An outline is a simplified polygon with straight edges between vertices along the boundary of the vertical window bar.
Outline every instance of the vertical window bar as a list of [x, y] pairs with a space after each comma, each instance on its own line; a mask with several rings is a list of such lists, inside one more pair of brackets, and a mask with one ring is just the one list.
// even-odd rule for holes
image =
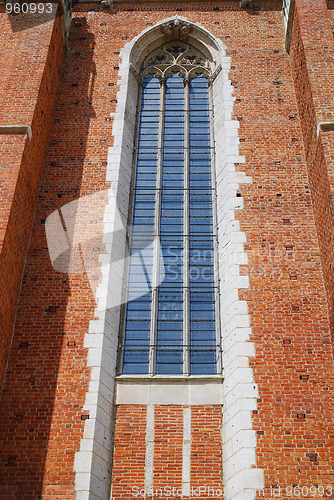
[[165, 100], [165, 80], [160, 80], [160, 116], [159, 121], [158, 144], [157, 173], [156, 184], [155, 207], [154, 245], [153, 256], [152, 296], [151, 314], [150, 337], [149, 368], [149, 374], [154, 375], [156, 371], [156, 355], [157, 333], [158, 303], [158, 290], [160, 267], [159, 258], [160, 260], [160, 246], [159, 242], [160, 234], [161, 212], [161, 195], [162, 181], [163, 145], [164, 106]]
[[215, 295], [215, 309], [216, 331], [216, 349], [217, 371], [218, 375], [222, 373], [222, 356], [221, 347], [222, 343], [221, 334], [220, 309], [220, 282], [219, 277], [218, 254], [218, 227], [217, 204], [216, 166], [215, 149], [214, 122], [214, 113], [213, 98], [212, 81], [209, 79], [209, 89], [210, 117], [210, 126], [211, 148], [211, 168], [212, 192], [212, 213], [214, 233], [214, 273]]
[[190, 333], [189, 329], [190, 325], [189, 296], [190, 292], [189, 287], [189, 235], [190, 231], [189, 226], [189, 79], [185, 77], [184, 82], [185, 92], [184, 97], [185, 101], [184, 115], [185, 119], [184, 128], [184, 237], [183, 260], [183, 267], [184, 271], [183, 276], [183, 354], [183, 375], [190, 375]]

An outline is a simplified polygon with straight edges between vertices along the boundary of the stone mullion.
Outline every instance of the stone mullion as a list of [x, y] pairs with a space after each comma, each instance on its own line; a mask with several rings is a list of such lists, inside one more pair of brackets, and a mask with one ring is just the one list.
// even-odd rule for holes
[[183, 211], [184, 233], [183, 264], [183, 375], [190, 375], [190, 307], [189, 274], [189, 129], [189, 80], [187, 77], [184, 82], [185, 91], [184, 96], [185, 107], [184, 108], [184, 207]]

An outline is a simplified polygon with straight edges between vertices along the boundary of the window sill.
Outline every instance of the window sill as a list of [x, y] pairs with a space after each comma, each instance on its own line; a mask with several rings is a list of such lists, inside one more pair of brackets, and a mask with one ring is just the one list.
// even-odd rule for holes
[[200, 405], [223, 405], [223, 377], [220, 375], [204, 375], [182, 376], [169, 375], [165, 376], [157, 375], [153, 376], [137, 375], [121, 375], [116, 378], [116, 405], [177, 405], [181, 406]]

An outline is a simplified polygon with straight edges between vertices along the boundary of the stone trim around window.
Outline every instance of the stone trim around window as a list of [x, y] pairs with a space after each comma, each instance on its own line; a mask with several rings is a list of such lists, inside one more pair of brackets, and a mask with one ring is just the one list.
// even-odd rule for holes
[[[198, 23], [194, 24], [184, 18], [175, 17], [162, 21], [149, 28], [124, 46], [121, 52], [122, 61], [119, 72], [118, 104], [113, 123], [114, 146], [108, 152], [107, 180], [111, 185], [110, 192], [116, 193], [116, 203], [127, 227], [131, 175], [133, 167], [132, 152], [136, 132], [135, 128], [138, 91], [138, 75], [142, 62], [148, 54], [165, 42], [174, 38], [187, 41], [204, 52], [209, 52], [215, 65], [213, 91], [217, 195], [217, 212], [219, 245], [217, 261], [221, 283], [220, 316], [222, 337], [224, 373], [223, 392], [223, 465], [225, 496], [226, 500], [254, 500], [257, 489], [263, 488], [263, 470], [256, 468], [256, 434], [252, 427], [252, 410], [256, 410], [258, 391], [248, 359], [255, 355], [254, 344], [250, 341], [251, 331], [247, 303], [239, 299], [239, 289], [249, 288], [249, 277], [239, 273], [239, 266], [247, 263], [247, 255], [244, 250], [246, 236], [235, 217], [235, 211], [243, 209], [243, 199], [236, 194], [240, 184], [252, 182], [245, 173], [236, 170], [236, 166], [245, 162], [245, 158], [239, 154], [238, 121], [232, 119], [233, 103], [233, 89], [229, 79], [230, 61], [221, 42]], [[75, 456], [74, 470], [76, 474], [75, 487], [77, 500], [104, 500], [110, 496], [116, 378], [116, 366], [120, 317], [120, 307], [111, 307], [117, 300], [121, 303], [124, 272], [111, 276], [109, 272], [111, 251], [118, 251], [120, 259], [124, 258], [126, 245], [126, 229], [117, 232], [117, 239], [110, 231], [115, 210], [115, 200], [111, 200], [105, 210], [106, 235], [104, 241], [107, 252], [100, 256], [103, 278], [97, 293], [98, 305], [95, 312], [97, 319], [90, 322], [89, 332], [85, 336], [85, 346], [88, 350], [87, 366], [91, 367], [91, 376], [84, 409], [89, 412], [79, 450]]]

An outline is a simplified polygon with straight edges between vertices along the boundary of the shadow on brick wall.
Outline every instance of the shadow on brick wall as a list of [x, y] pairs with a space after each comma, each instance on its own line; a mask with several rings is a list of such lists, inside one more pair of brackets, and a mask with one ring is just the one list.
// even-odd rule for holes
[[[93, 60], [94, 39], [87, 26], [85, 18], [78, 17], [71, 31], [70, 48], [65, 59], [57, 97], [47, 154], [40, 183], [39, 196], [21, 290], [11, 351], [1, 403], [0, 429], [2, 472], [0, 495], [4, 492], [6, 498], [28, 498], [35, 499], [48, 498], [56, 487], [60, 499], [74, 492], [74, 478], [73, 467], [74, 453], [78, 448], [84, 424], [81, 415], [86, 389], [86, 351], [83, 347], [83, 337], [94, 309], [94, 303], [86, 275], [69, 276], [55, 271], [51, 265], [45, 233], [45, 221], [49, 214], [65, 204], [82, 196], [82, 179], [87, 148], [88, 132], [95, 114], [92, 104], [92, 97], [96, 72]], [[76, 33], [76, 25], [80, 25], [80, 34]]]

